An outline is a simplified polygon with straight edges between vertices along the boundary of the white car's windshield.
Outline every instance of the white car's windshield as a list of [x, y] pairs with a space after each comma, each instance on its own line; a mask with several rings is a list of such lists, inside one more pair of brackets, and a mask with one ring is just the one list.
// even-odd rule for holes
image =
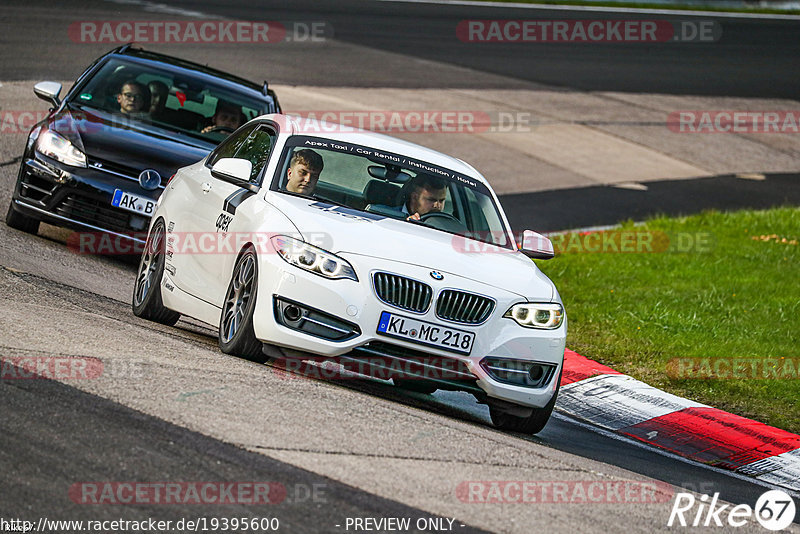
[[314, 137], [295, 136], [289, 139], [273, 189], [314, 198], [382, 216], [424, 225], [439, 230], [511, 249], [513, 243], [504, 226], [499, 211], [486, 185], [466, 175], [410, 157], [355, 144]]

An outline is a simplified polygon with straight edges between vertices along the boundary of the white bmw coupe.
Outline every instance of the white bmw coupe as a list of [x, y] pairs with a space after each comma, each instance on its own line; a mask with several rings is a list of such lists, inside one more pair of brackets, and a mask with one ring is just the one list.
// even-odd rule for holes
[[548, 238], [527, 230], [515, 238], [496, 196], [483, 176], [465, 162], [417, 145], [383, 135], [327, 123], [300, 123], [298, 119], [273, 114], [256, 118], [235, 131], [205, 159], [177, 171], [158, 200], [135, 283], [132, 306], [137, 316], [172, 325], [184, 314], [219, 327], [219, 345], [223, 352], [265, 362], [264, 344], [277, 345], [332, 359], [363, 374], [393, 379], [395, 385], [427, 394], [439, 389], [466, 391], [488, 406], [493, 423], [501, 429], [537, 434], [546, 424], [557, 398], [564, 355], [567, 320], [557, 289], [530, 258], [552, 258], [553, 248]]

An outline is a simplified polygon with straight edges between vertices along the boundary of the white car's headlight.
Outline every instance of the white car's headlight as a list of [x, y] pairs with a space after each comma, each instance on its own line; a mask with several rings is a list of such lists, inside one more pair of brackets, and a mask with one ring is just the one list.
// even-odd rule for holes
[[59, 134], [48, 129], [43, 131], [39, 136], [36, 143], [36, 149], [41, 153], [58, 161], [67, 165], [78, 167], [86, 167], [86, 157], [84, 153], [78, 149], [64, 137]]
[[504, 314], [504, 317], [512, 318], [520, 325], [526, 327], [542, 329], [556, 329], [562, 325], [564, 318], [564, 311], [562, 305], [555, 303], [521, 303], [513, 306]]
[[349, 279], [358, 281], [355, 271], [347, 261], [331, 253], [302, 241], [285, 236], [272, 236], [271, 241], [274, 248], [283, 259], [292, 265], [330, 279]]

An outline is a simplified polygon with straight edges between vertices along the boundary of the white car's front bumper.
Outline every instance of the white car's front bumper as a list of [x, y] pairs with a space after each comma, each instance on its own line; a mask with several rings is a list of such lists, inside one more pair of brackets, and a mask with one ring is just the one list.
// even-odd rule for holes
[[[330, 280], [287, 264], [276, 254], [260, 255], [258, 298], [254, 315], [254, 328], [256, 336], [265, 342], [326, 356], [340, 356], [372, 342], [381, 342], [463, 362], [476, 379], [474, 383], [490, 397], [529, 407], [544, 407], [552, 398], [563, 361], [566, 338], [566, 320], [557, 330], [543, 330], [523, 327], [502, 315], [514, 304], [526, 301], [520, 295], [445, 272], [443, 280], [432, 279], [430, 268], [358, 255], [342, 254], [354, 267], [359, 277], [359, 282], [345, 279]], [[380, 316], [385, 311], [476, 334], [470, 355], [460, 354], [377, 333]], [[379, 300], [372, 282], [374, 272], [393, 273], [425, 283], [433, 289], [433, 302], [425, 313], [416, 313], [394, 307]], [[343, 340], [335, 341], [287, 327], [276, 321], [275, 297], [305, 306], [335, 317], [343, 323], [337, 325], [343, 331], [342, 324], [349, 324], [357, 327], [351, 335], [342, 334]], [[460, 324], [443, 320], [435, 314], [435, 299], [446, 287], [491, 297], [497, 302], [489, 318], [480, 325]], [[487, 357], [529, 361], [543, 364], [551, 370], [551, 378], [539, 387], [519, 386], [495, 379], [480, 363]]]

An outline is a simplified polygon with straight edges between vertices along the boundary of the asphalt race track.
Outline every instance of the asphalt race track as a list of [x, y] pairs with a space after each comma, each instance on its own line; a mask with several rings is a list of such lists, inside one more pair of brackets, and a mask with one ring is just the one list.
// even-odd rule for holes
[[[465, 394], [438, 392], [432, 396], [405, 392], [383, 382], [357, 378], [339, 381], [319, 380], [232, 358], [218, 351], [215, 330], [189, 319], [170, 329], [134, 318], [129, 303], [136, 268], [128, 258], [76, 255], [64, 246], [69, 232], [44, 225], [36, 237], [0, 226], [0, 356], [59, 356], [101, 359], [107, 372], [93, 381], [0, 380], [0, 519], [116, 519], [279, 518], [281, 532], [354, 532], [347, 518], [405, 518], [431, 532], [534, 532], [650, 532], [665, 530], [672, 503], [669, 498], [654, 503], [546, 504], [476, 504], [460, 498], [457, 488], [466, 481], [660, 481], [674, 486], [674, 492], [720, 493], [721, 500], [752, 505], [768, 487], [617, 439], [557, 415], [537, 437], [500, 433], [491, 427], [487, 409]], [[373, 1], [300, 2], [214, 2], [66, 1], [37, 3], [5, 1], [0, 29], [0, 92], [19, 89], [11, 83], [74, 79], [91, 61], [114, 45], [71, 41], [66, 34], [70, 22], [85, 20], [186, 20], [198, 14], [235, 20], [324, 21], [326, 42], [288, 42], [271, 45], [154, 45], [150, 48], [215, 66], [249, 78], [286, 86], [410, 89], [551, 89], [555, 90], [794, 99], [800, 94], [798, 20], [724, 19], [723, 38], [709, 46], [685, 43], [593, 46], [578, 44], [541, 45], [534, 50], [513, 44], [464, 44], [453, 38], [454, 27], [463, 19], [567, 18], [565, 12]], [[709, 207], [767, 206], [800, 201], [795, 173], [769, 175], [769, 194], [752, 199], [757, 184], [723, 176], [673, 183], [668, 180], [652, 183], [645, 203], [627, 198], [626, 191], [591, 186], [507, 195], [513, 226], [554, 230], [604, 224], [665, 210], [679, 214]], [[282, 501], [273, 504], [91, 505], [76, 503], [74, 487], [89, 483], [134, 482], [270, 482], [287, 490]], [[13, 188], [25, 132], [0, 135], [0, 198], [4, 210]], [[595, 205], [603, 197], [606, 211], [576, 210], [576, 218], [564, 218], [562, 206]], [[531, 201], [552, 207], [533, 222], [524, 215]], [[730, 192], [713, 206], [697, 201], [720, 187]], [[13, 109], [45, 109], [27, 91], [25, 103]], [[699, 205], [682, 205], [688, 195]], [[762, 531], [757, 525], [737, 531]]]

